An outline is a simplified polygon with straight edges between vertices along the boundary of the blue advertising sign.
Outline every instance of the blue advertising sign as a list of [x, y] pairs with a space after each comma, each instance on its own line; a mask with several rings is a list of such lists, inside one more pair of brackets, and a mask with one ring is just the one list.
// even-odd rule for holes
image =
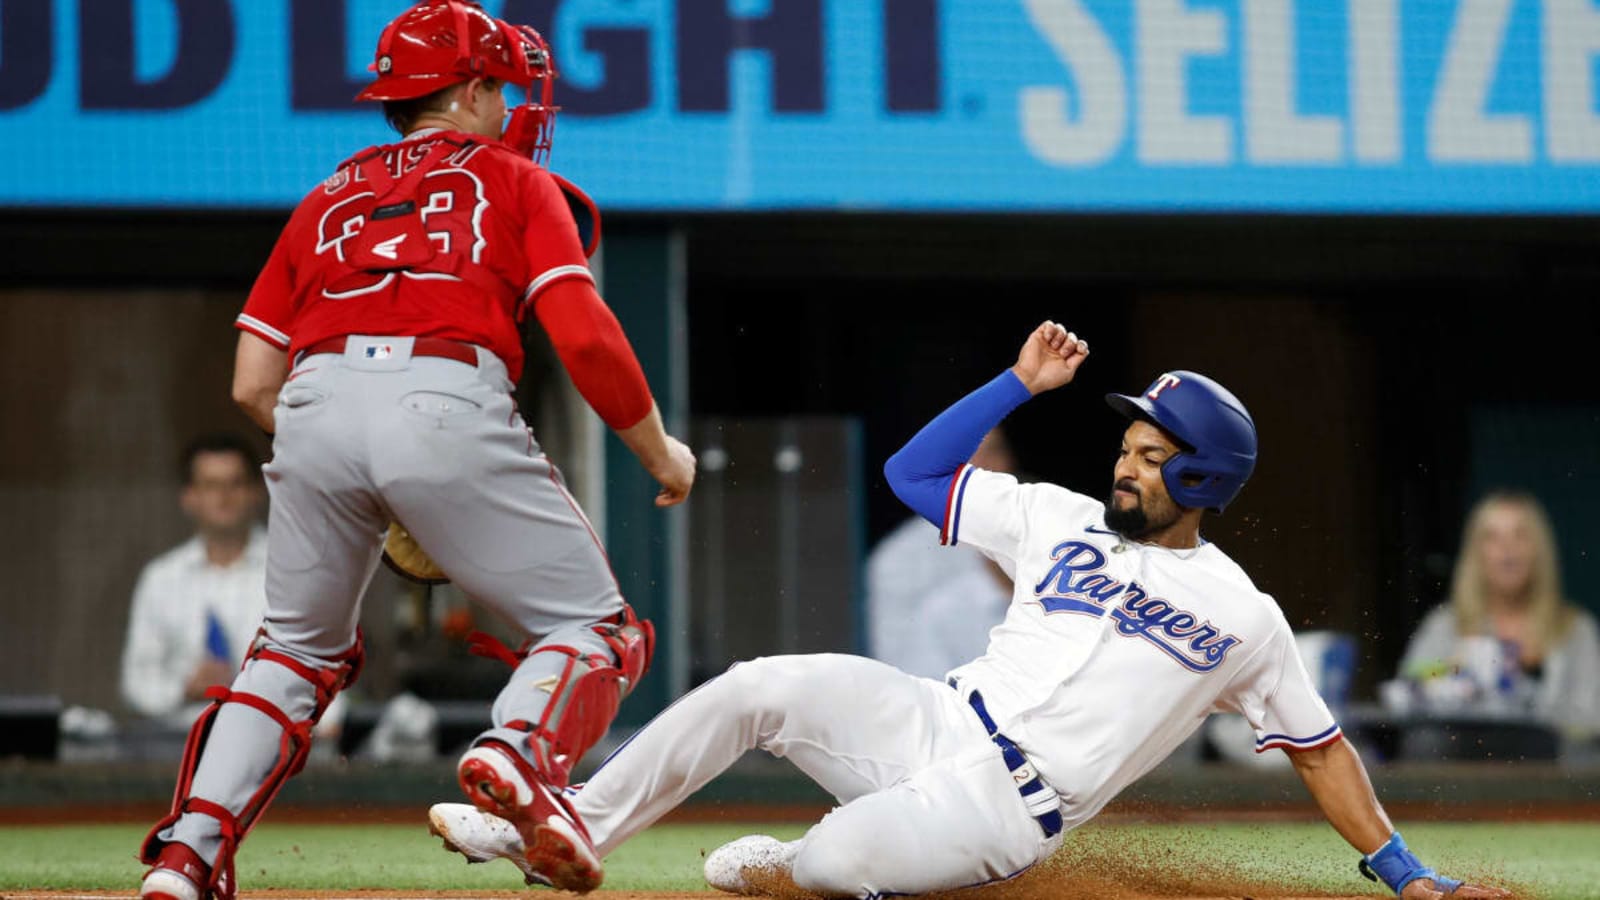
[[[1600, 114], [1596, 88], [1600, 9], [1592, 0], [490, 0], [489, 11], [542, 29], [563, 72], [553, 167], [586, 188], [608, 210], [1268, 211], [1401, 213], [1600, 212]], [[355, 150], [391, 138], [376, 108], [352, 105], [382, 25], [407, 5], [401, 0], [3, 0], [0, 4], [0, 122], [7, 136], [0, 173], [0, 206], [286, 207]]]

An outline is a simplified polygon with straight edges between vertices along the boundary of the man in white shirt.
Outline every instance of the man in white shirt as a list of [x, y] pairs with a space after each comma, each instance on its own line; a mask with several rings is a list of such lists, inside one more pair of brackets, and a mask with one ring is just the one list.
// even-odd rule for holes
[[265, 533], [258, 521], [265, 500], [257, 456], [246, 441], [230, 434], [199, 437], [186, 448], [182, 461], [181, 508], [195, 526], [195, 536], [146, 564], [135, 588], [122, 664], [121, 687], [124, 700], [140, 714], [186, 726], [200, 710], [208, 686], [229, 683], [262, 621], [265, 605]]
[[[989, 629], [1001, 621], [1010, 602], [1013, 586], [1009, 576], [994, 562], [973, 549], [940, 547], [939, 528], [919, 516], [911, 516], [882, 538], [868, 556], [866, 592], [870, 655], [909, 674], [936, 678], [982, 654], [987, 644]], [[1003, 431], [998, 427], [989, 432], [969, 461], [974, 467], [1004, 473], [1015, 473], [1018, 466]]]

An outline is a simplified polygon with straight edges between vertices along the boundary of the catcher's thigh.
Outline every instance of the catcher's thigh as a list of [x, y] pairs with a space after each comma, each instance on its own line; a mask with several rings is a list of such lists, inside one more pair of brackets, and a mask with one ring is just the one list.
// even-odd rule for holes
[[355, 637], [360, 599], [378, 563], [382, 537], [389, 518], [364, 472], [368, 448], [362, 421], [367, 412], [367, 392], [354, 374], [337, 365], [308, 363], [282, 391], [274, 414], [277, 424], [272, 460], [263, 468], [270, 496], [266, 577], [266, 629], [273, 640], [313, 656], [332, 657], [350, 646]]
[[588, 625], [622, 610], [623, 600], [595, 533], [516, 411], [500, 363], [486, 352], [478, 368], [432, 359], [413, 360], [406, 389], [389, 399], [399, 408], [384, 423], [388, 453], [373, 462], [373, 478], [387, 506], [433, 560], [471, 598], [537, 638], [563, 628]]
[[829, 897], [859, 897], [944, 891], [1009, 878], [1049, 855], [1060, 841], [1046, 838], [1038, 823], [1029, 815], [996, 748], [991, 744], [986, 748], [977, 745], [952, 758], [941, 760], [889, 788], [857, 798], [832, 812], [805, 834], [793, 863], [793, 879], [799, 887]]

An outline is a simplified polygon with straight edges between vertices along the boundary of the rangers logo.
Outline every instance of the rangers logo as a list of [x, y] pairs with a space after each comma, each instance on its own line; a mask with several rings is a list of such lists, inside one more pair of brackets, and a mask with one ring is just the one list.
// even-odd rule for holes
[[377, 70], [380, 75], [387, 75], [392, 69], [392, 57], [386, 54], [379, 57], [377, 64]]
[[1182, 383], [1180, 378], [1169, 373], [1163, 373], [1147, 394], [1148, 399], [1154, 400], [1159, 399], [1159, 395], [1166, 390], [1177, 386]]
[[1065, 541], [1057, 545], [1051, 554], [1056, 563], [1035, 587], [1036, 601], [1047, 613], [1073, 613], [1098, 617], [1107, 615], [1107, 603], [1120, 599], [1119, 605], [1108, 609], [1119, 635], [1142, 638], [1191, 672], [1204, 673], [1221, 666], [1230, 650], [1242, 642], [1238, 636], [1222, 634], [1216, 626], [1160, 598], [1152, 597], [1136, 582], [1124, 583], [1101, 572], [1107, 558], [1096, 546], [1082, 541]]

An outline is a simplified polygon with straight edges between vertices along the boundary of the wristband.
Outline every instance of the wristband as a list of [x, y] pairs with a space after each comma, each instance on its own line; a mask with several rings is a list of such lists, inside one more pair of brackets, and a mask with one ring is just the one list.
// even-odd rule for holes
[[1462, 882], [1442, 876], [1424, 865], [1408, 848], [1398, 832], [1394, 832], [1386, 843], [1375, 852], [1362, 858], [1358, 865], [1358, 871], [1369, 880], [1381, 881], [1398, 895], [1413, 881], [1422, 878], [1433, 880], [1436, 888], [1446, 893], [1452, 892]]

